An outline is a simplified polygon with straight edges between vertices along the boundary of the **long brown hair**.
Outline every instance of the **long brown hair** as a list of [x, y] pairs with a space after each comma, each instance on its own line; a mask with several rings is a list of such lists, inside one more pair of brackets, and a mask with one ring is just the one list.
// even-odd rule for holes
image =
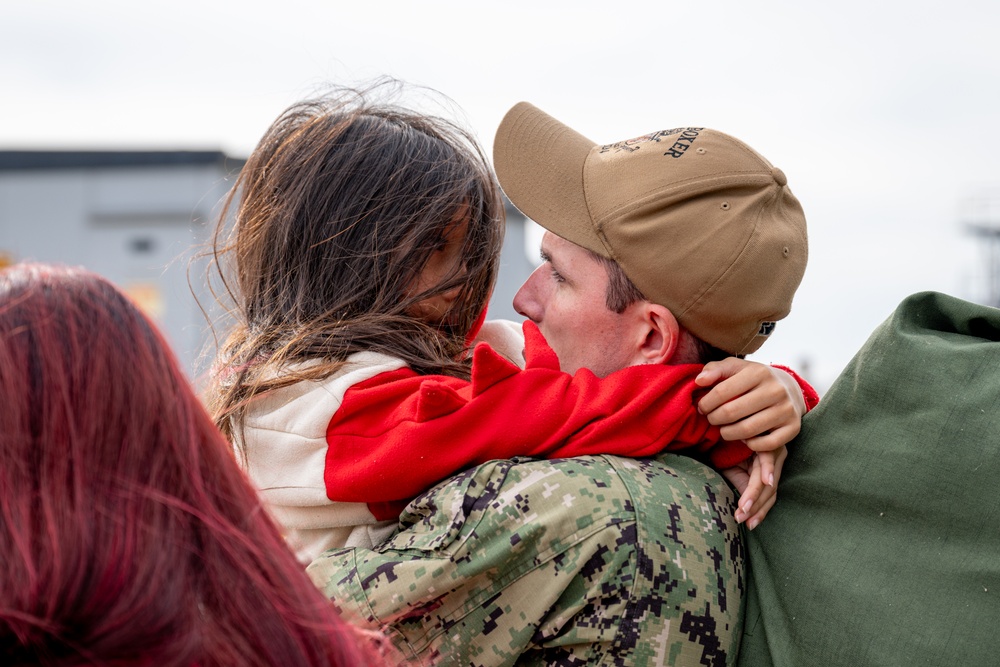
[[[390, 80], [363, 90], [341, 90], [291, 106], [271, 125], [247, 161], [228, 200], [215, 237], [215, 263], [233, 305], [234, 327], [222, 347], [212, 398], [217, 424], [232, 437], [248, 401], [259, 393], [300, 380], [322, 378], [336, 371], [351, 354], [362, 350], [380, 351], [405, 360], [416, 372], [468, 376], [468, 364], [461, 359], [468, 334], [487, 305], [495, 281], [503, 232], [503, 208], [495, 178], [474, 136], [454, 122], [403, 108], [382, 100], [401, 87]], [[458, 216], [468, 222], [461, 267], [441, 283], [415, 295], [409, 289]], [[445, 322], [434, 325], [412, 314], [418, 301], [457, 288], [462, 290]], [[227, 230], [226, 219], [235, 206], [234, 224]]]
[[39, 265], [16, 265], [0, 272], [0, 564], [0, 663], [7, 665], [255, 665], [344, 666], [379, 662], [358, 646], [357, 637], [305, 575], [233, 458], [232, 449], [212, 423], [157, 329], [118, 291], [104, 279], [83, 270]]

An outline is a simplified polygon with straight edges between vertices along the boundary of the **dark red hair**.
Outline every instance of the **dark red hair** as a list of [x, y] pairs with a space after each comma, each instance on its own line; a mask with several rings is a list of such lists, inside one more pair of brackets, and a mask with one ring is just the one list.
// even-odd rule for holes
[[302, 571], [234, 460], [230, 447], [217, 431], [155, 327], [111, 284], [88, 271], [39, 265], [18, 265], [0, 272], [0, 590], [0, 662], [4, 664], [85, 665], [348, 665], [377, 663]]

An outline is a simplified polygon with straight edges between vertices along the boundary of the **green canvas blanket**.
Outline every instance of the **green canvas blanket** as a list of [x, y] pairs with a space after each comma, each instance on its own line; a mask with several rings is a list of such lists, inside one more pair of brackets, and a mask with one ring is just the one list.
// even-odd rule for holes
[[744, 634], [737, 664], [748, 667], [1000, 665], [1000, 311], [927, 291], [907, 298], [870, 338], [804, 422], [801, 434], [792, 444], [780, 484], [778, 502], [761, 526], [748, 535], [749, 565]]

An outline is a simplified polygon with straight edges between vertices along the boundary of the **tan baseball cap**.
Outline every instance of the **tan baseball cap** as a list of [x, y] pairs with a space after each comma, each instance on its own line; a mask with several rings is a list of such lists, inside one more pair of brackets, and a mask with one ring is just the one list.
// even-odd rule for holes
[[506, 196], [520, 210], [547, 230], [616, 262], [649, 300], [667, 307], [683, 327], [710, 344], [732, 354], [748, 354], [758, 349], [774, 330], [775, 322], [787, 316], [807, 263], [807, 232], [803, 210], [789, 189], [784, 174], [747, 145], [729, 135], [706, 128], [668, 129], [608, 145], [598, 145], [529, 103], [521, 102], [504, 115], [494, 141], [494, 166]]

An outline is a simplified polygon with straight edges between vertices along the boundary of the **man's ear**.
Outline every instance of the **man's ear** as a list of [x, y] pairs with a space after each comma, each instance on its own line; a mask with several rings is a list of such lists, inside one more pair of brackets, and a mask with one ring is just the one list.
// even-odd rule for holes
[[668, 309], [660, 305], [646, 302], [643, 309], [643, 328], [645, 332], [644, 338], [640, 344], [639, 353], [643, 363], [652, 364], [660, 364], [669, 363], [676, 353], [680, 337], [680, 328], [676, 319]]

